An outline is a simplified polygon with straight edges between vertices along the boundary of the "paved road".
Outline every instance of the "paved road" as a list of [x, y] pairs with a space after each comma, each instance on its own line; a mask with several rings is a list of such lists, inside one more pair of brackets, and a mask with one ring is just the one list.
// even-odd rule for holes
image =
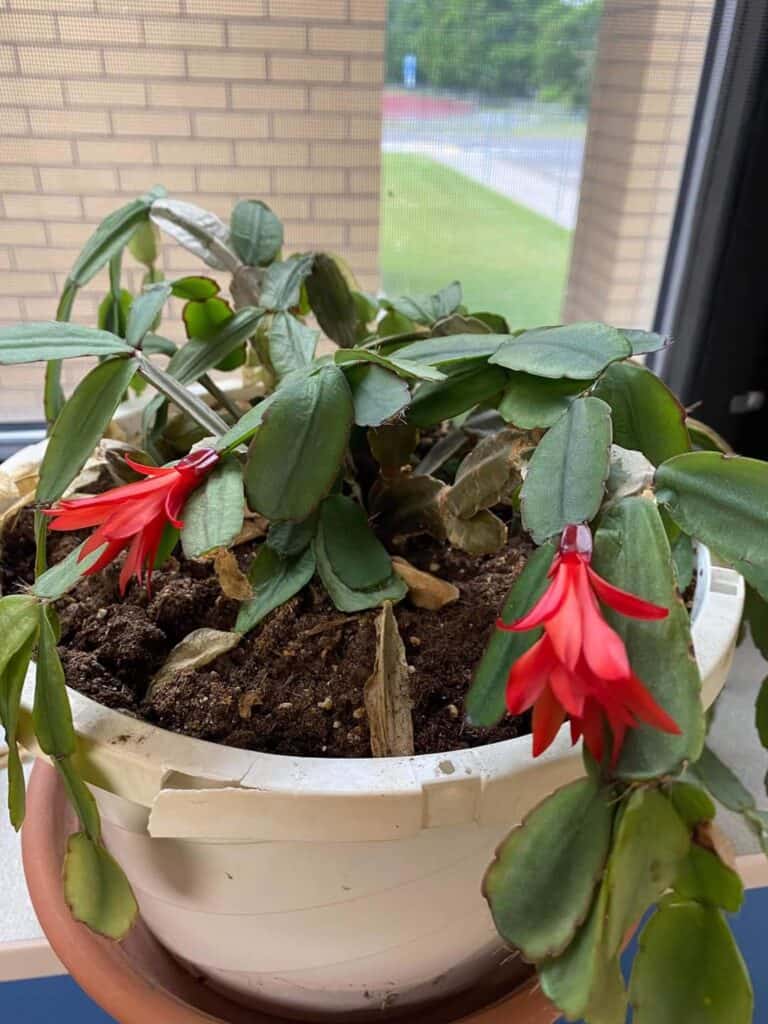
[[456, 170], [569, 229], [575, 227], [584, 144], [581, 137], [537, 137], [485, 130], [477, 118], [446, 119], [416, 122], [398, 119], [387, 119], [384, 125], [382, 145], [385, 151], [420, 153]]

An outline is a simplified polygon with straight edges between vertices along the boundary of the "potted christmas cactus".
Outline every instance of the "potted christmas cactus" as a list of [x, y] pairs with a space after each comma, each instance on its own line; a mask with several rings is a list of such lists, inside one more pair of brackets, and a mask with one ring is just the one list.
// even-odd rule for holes
[[[106, 218], [68, 278], [56, 320], [0, 330], [0, 364], [46, 360], [47, 443], [3, 466], [0, 712], [9, 747], [9, 806], [15, 828], [25, 819], [25, 789], [16, 742], [53, 764], [81, 823], [67, 844], [62, 885], [73, 916], [100, 934], [121, 940], [140, 916], [169, 951], [233, 1000], [310, 1019], [420, 1011], [499, 976], [512, 946], [517, 983], [535, 970], [548, 1003], [541, 1017], [621, 1024], [631, 1004], [638, 1024], [699, 1020], [735, 1024], [752, 1020], [751, 985], [724, 916], [741, 905], [743, 888], [714, 822], [715, 801], [741, 813], [765, 846], [768, 821], [749, 793], [705, 745], [706, 711], [725, 681], [747, 592], [746, 615], [760, 646], [766, 646], [768, 464], [735, 456], [637, 358], [668, 343], [658, 334], [591, 323], [513, 331], [497, 313], [466, 309], [457, 283], [431, 296], [384, 300], [360, 293], [342, 261], [318, 252], [283, 257], [283, 227], [264, 203], [238, 202], [229, 224], [157, 189]], [[165, 280], [156, 265], [156, 227], [230, 278], [231, 303], [211, 276]], [[70, 323], [76, 291], [108, 264], [111, 284], [96, 328]], [[162, 313], [171, 296], [182, 300], [188, 342], [178, 348], [162, 336]], [[125, 247], [149, 267], [142, 294], [131, 296], [119, 284]], [[58, 382], [62, 359], [99, 358], [67, 400]], [[623, 943], [650, 909], [629, 983], [618, 968]], [[140, 440], [119, 432], [126, 398], [138, 389], [143, 403]], [[244, 397], [210, 372], [243, 365], [256, 385]]]

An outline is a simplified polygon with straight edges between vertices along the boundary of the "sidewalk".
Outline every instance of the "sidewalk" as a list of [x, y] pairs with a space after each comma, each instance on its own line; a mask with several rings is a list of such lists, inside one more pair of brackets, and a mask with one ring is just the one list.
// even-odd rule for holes
[[382, 146], [383, 151], [419, 154], [426, 156], [513, 200], [569, 230], [575, 227], [578, 206], [580, 175], [570, 175], [566, 181], [535, 171], [527, 165], [500, 156], [492, 150], [476, 150], [449, 143], [438, 144], [422, 141], [404, 142], [385, 142]]

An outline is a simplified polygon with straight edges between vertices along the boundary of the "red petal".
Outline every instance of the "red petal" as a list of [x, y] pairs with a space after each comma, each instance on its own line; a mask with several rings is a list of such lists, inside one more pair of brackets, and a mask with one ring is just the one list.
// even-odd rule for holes
[[124, 595], [131, 578], [135, 573], [138, 577], [140, 573], [141, 538], [138, 533], [131, 543], [120, 573], [119, 582], [120, 595]]
[[565, 710], [556, 699], [549, 687], [545, 687], [535, 704], [533, 714], [533, 756], [537, 757], [551, 745], [564, 721], [565, 717]]
[[584, 566], [580, 564], [565, 564], [562, 571], [567, 576], [565, 598], [556, 614], [545, 623], [545, 630], [551, 641], [559, 660], [565, 664], [568, 669], [573, 670], [578, 662], [582, 644], [582, 616], [577, 589], [578, 579]]
[[558, 570], [554, 577], [552, 582], [530, 611], [509, 625], [500, 624], [499, 628], [509, 631], [522, 631], [537, 627], [550, 618], [560, 609], [566, 596], [568, 585], [567, 571], [563, 568]]
[[142, 565], [146, 570], [146, 583], [148, 592], [151, 592], [151, 580], [155, 562], [162, 538], [165, 526], [165, 521], [162, 517], [158, 517], [142, 532]]
[[136, 462], [126, 455], [124, 458], [126, 463], [136, 472], [147, 477], [159, 477], [177, 473], [176, 467], [160, 467], [152, 466]]
[[549, 674], [556, 664], [556, 658], [548, 640], [545, 635], [539, 640], [512, 665], [509, 673], [506, 692], [506, 705], [510, 714], [519, 714], [533, 705], [546, 685]]
[[599, 706], [593, 701], [588, 701], [585, 706], [585, 714], [581, 723], [584, 740], [584, 744], [598, 763], [602, 763], [605, 749], [605, 738], [602, 715]]
[[65, 499], [49, 510], [49, 514], [58, 514], [59, 509], [66, 512], [79, 510], [85, 508], [95, 508], [120, 505], [159, 491], [165, 491], [168, 487], [170, 482], [166, 479], [154, 478], [136, 482], [111, 489], [101, 494], [73, 499]]
[[102, 528], [106, 537], [110, 539], [126, 538], [139, 533], [155, 518], [159, 515], [163, 516], [163, 495], [151, 494], [141, 500], [122, 505], [110, 518]]
[[625, 646], [621, 638], [606, 622], [590, 588], [587, 574], [582, 572], [578, 582], [583, 631], [582, 647], [585, 660], [590, 670], [596, 675], [604, 679], [622, 679], [630, 673], [630, 665]]
[[[122, 541], [116, 542], [106, 542], [104, 549], [92, 566], [86, 571], [85, 575], [90, 575], [95, 574], [116, 558], [119, 553], [124, 549], [125, 545]], [[105, 542], [101, 541], [91, 549], [96, 550]], [[89, 540], [93, 539], [96, 535], [94, 534]], [[85, 554], [85, 548], [82, 553]]]
[[71, 509], [58, 506], [51, 509], [43, 510], [45, 514], [51, 517], [49, 528], [55, 531], [65, 531], [83, 529], [98, 526], [105, 522], [114, 510], [114, 506], [103, 506], [99, 508], [86, 507]]
[[549, 684], [555, 696], [572, 718], [579, 718], [583, 715], [584, 701], [584, 692], [576, 677], [562, 665], [558, 664], [553, 669], [549, 678]]
[[680, 734], [681, 730], [674, 720], [654, 699], [642, 682], [634, 673], [630, 673], [629, 677], [621, 683], [621, 694], [624, 705], [641, 720], [662, 731], [673, 734]]
[[646, 620], [658, 620], [666, 618], [669, 613], [668, 609], [642, 599], [635, 595], [614, 586], [595, 572], [591, 567], [587, 567], [590, 583], [600, 599], [607, 605], [616, 611], [626, 616]]

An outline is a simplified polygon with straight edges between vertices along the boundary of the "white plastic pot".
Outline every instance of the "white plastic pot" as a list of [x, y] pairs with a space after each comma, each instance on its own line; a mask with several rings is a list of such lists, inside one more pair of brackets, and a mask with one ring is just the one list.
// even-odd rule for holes
[[[384, 759], [321, 759], [270, 755], [227, 747], [171, 733], [102, 706], [70, 690], [75, 727], [80, 738], [80, 766], [100, 805], [106, 842], [127, 873], [137, 895], [143, 919], [164, 946], [232, 998], [289, 1015], [312, 1017], [348, 1012], [366, 1015], [447, 996], [471, 985], [508, 957], [496, 934], [479, 885], [499, 840], [542, 798], [582, 772], [580, 754], [570, 746], [567, 726], [544, 756], [532, 761], [530, 737], [447, 753]], [[730, 667], [744, 599], [743, 580], [734, 571], [711, 565], [707, 550], [699, 548], [693, 626], [694, 645], [703, 680], [703, 702], [710, 705], [722, 687]], [[22, 743], [36, 750], [31, 727], [32, 675], [23, 697]]]

